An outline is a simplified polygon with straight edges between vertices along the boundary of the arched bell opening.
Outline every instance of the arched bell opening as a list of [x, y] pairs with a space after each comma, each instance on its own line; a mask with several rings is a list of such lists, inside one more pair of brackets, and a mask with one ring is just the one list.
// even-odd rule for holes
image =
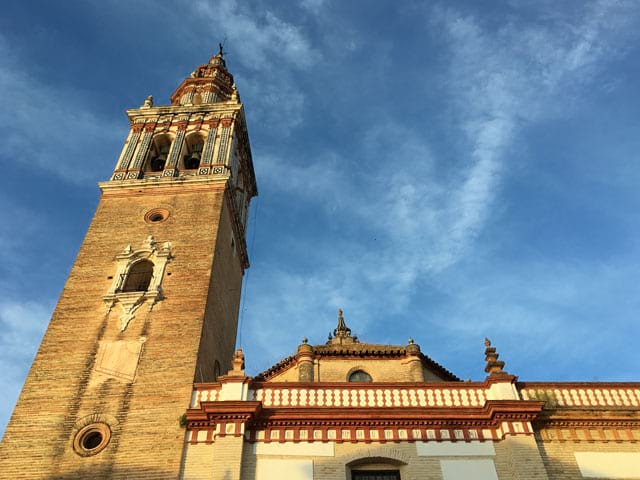
[[168, 135], [159, 135], [153, 138], [145, 165], [144, 170], [148, 172], [163, 172], [168, 156], [172, 141], [171, 137]]
[[121, 291], [124, 292], [142, 292], [147, 291], [153, 277], [154, 265], [150, 260], [140, 260], [132, 265], [127, 274]]
[[204, 146], [204, 137], [197, 133], [189, 135], [186, 139], [182, 159], [182, 169], [189, 170], [194, 170], [199, 168]]

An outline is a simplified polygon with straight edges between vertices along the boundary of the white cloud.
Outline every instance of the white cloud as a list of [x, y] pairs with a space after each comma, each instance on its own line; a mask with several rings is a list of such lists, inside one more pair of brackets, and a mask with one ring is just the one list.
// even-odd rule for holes
[[[33, 359], [32, 355], [41, 339], [51, 312], [51, 305], [30, 301], [22, 302], [3, 300], [0, 304], [0, 370], [4, 373], [0, 377], [0, 389], [3, 393], [4, 401], [1, 406], [0, 419], [4, 420], [8, 418], [16, 402], [24, 380]], [[5, 425], [0, 423], [0, 431], [4, 430]]]
[[316, 14], [327, 4], [326, 0], [301, 0], [300, 5], [305, 9], [306, 9], [312, 13]]
[[[483, 227], [498, 194], [506, 156], [522, 127], [548, 115], [556, 115], [566, 108], [565, 98], [568, 92], [574, 99], [586, 95], [594, 79], [604, 71], [612, 56], [630, 35], [631, 15], [622, 15], [617, 2], [597, 2], [588, 7], [581, 23], [569, 24], [567, 20], [546, 26], [507, 24], [495, 33], [482, 28], [479, 21], [451, 10], [435, 12], [433, 24], [442, 27], [450, 47], [451, 63], [447, 81], [460, 127], [465, 135], [468, 167], [459, 172], [460, 176], [457, 180], [441, 187], [447, 194], [446, 200], [436, 203], [437, 235], [441, 249], [437, 259], [428, 260], [424, 265], [429, 269], [444, 268], [461, 258]], [[429, 183], [422, 187], [415, 185], [417, 197], [427, 196], [433, 185]], [[427, 231], [432, 231], [433, 223], [420, 225]]]
[[19, 162], [26, 166], [40, 168], [72, 183], [84, 183], [93, 178], [96, 170], [104, 162], [111, 163], [112, 159], [100, 155], [106, 147], [125, 136], [122, 126], [107, 125], [104, 118], [99, 118], [81, 101], [74, 101], [75, 95], [71, 92], [50, 87], [44, 79], [38, 79], [31, 76], [18, 59], [16, 52], [0, 35], [0, 90], [6, 93], [3, 97], [3, 107], [0, 113], [0, 128], [3, 132], [4, 140], [0, 146], [0, 155], [8, 161]]
[[319, 52], [313, 49], [309, 40], [301, 28], [282, 20], [272, 12], [267, 9], [260, 13], [249, 11], [247, 6], [234, 0], [223, 0], [213, 4], [202, 1], [196, 3], [197, 8], [205, 17], [206, 23], [215, 25], [219, 32], [224, 34], [230, 44], [242, 49], [242, 54], [237, 60], [252, 70], [277, 69], [283, 66], [293, 66], [301, 68], [311, 67], [319, 57]]
[[202, 1], [196, 3], [197, 8], [202, 13], [205, 27], [210, 31], [212, 24], [218, 32], [226, 37], [230, 50], [243, 52], [232, 60], [242, 65], [251, 75], [237, 76], [239, 88], [243, 99], [248, 99], [252, 107], [252, 117], [279, 126], [272, 134], [285, 136], [302, 121], [304, 109], [304, 96], [295, 78], [296, 71], [309, 69], [321, 60], [320, 52], [313, 47], [307, 34], [298, 26], [283, 20], [270, 10], [264, 10], [259, 13], [249, 11], [248, 6], [233, 0], [224, 0], [213, 4]]
[[[540, 120], [568, 112], [572, 102], [582, 101], [632, 34], [630, 15], [621, 15], [615, 2], [596, 2], [587, 7], [583, 18], [563, 18], [544, 26], [511, 23], [494, 32], [483, 26], [481, 20], [450, 11], [436, 11], [431, 26], [441, 30], [451, 51], [446, 86], [461, 137], [456, 153], [465, 157], [455, 161], [455, 171], [442, 174], [448, 166], [433, 151], [418, 126], [400, 121], [371, 127], [355, 157], [367, 160], [366, 175], [348, 178], [340, 165], [347, 160], [332, 152], [306, 161], [304, 167], [282, 158], [270, 161], [262, 178], [278, 189], [290, 191], [330, 213], [334, 204], [341, 205], [337, 223], [359, 225], [361, 236], [348, 239], [338, 248], [313, 245], [313, 256], [329, 260], [303, 275], [268, 268], [270, 278], [257, 280], [264, 290], [251, 293], [251, 308], [247, 320], [253, 331], [264, 330], [257, 358], [270, 358], [268, 351], [283, 351], [272, 344], [276, 336], [283, 348], [292, 344], [300, 333], [322, 339], [321, 330], [326, 329], [327, 311], [338, 302], [345, 302], [347, 318], [355, 318], [361, 329], [382, 310], [391, 314], [403, 311], [412, 299], [419, 281], [436, 277], [445, 289], [449, 267], [480, 253], [473, 246], [495, 210], [510, 152], [523, 128]], [[459, 303], [442, 328], [453, 333], [481, 336], [499, 325], [514, 336], [531, 328], [533, 340], [543, 338], [556, 329], [555, 339], [571, 335], [557, 334], [558, 325], [575, 325], [575, 312], [562, 311], [573, 304], [582, 302], [586, 291], [598, 287], [591, 273], [526, 264], [510, 278], [489, 280], [485, 288], [466, 277], [449, 284], [451, 298]], [[286, 323], [287, 332], [266, 331], [254, 312], [273, 320], [275, 328]], [[515, 295], [519, 285], [527, 293], [522, 296]], [[500, 294], [507, 292], [512, 297], [501, 301]], [[539, 318], [539, 312], [549, 312], [549, 318]], [[522, 348], [535, 349], [533, 342]]]

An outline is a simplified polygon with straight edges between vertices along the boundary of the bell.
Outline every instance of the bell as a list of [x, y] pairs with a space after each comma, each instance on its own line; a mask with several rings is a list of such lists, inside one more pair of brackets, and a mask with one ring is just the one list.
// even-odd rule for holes
[[185, 157], [184, 163], [185, 165], [185, 169], [197, 169], [199, 166], [201, 157], [201, 153], [196, 151]]
[[155, 157], [153, 157], [150, 161], [150, 167], [151, 171], [155, 172], [159, 172], [163, 170], [166, 162], [166, 155], [162, 154], [159, 155]]

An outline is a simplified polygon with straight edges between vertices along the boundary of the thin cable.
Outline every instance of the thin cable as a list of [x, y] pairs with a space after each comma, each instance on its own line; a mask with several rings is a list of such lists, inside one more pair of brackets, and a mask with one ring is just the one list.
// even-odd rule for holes
[[[242, 345], [242, 337], [243, 319], [245, 311], [245, 303], [248, 291], [248, 287], [249, 279], [250, 269], [248, 269], [243, 280], [243, 288], [241, 294], [241, 301], [239, 321], [238, 330], [238, 345], [241, 349]], [[257, 220], [259, 208], [259, 197], [257, 197], [255, 203], [256, 207], [253, 217], [252, 239], [251, 240], [250, 251], [254, 253], [254, 247], [257, 225]]]

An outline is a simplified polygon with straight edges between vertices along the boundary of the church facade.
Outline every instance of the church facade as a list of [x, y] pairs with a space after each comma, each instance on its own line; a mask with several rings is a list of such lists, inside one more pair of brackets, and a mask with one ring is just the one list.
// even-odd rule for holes
[[244, 374], [244, 352], [235, 348], [242, 276], [249, 265], [245, 236], [248, 207], [257, 187], [243, 105], [221, 50], [181, 83], [166, 106], [156, 106], [150, 96], [139, 108], [127, 110], [131, 128], [110, 180], [100, 183], [100, 201], [0, 445], [0, 479], [102, 479], [347, 480], [640, 478], [640, 383], [524, 382], [507, 372], [490, 340], [485, 340], [486, 378], [479, 382], [464, 381], [428, 357], [411, 338], [406, 345], [370, 344], [352, 335], [341, 311], [329, 342], [314, 346], [304, 339], [293, 354], [253, 378]]

